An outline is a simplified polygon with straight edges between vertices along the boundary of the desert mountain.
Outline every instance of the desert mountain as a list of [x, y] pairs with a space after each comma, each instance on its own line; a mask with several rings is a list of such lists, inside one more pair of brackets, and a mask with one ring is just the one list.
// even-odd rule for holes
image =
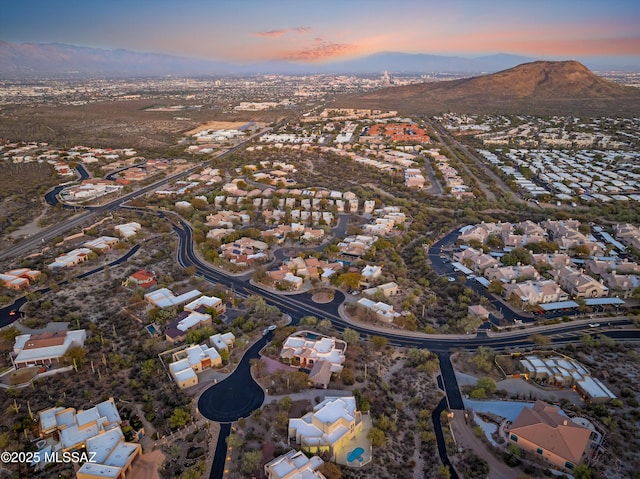
[[562, 61], [558, 62], [536, 61], [495, 73], [465, 79], [387, 88], [362, 95], [342, 98], [336, 102], [336, 106], [343, 105], [400, 110], [404, 113], [416, 113], [433, 114], [445, 111], [454, 111], [462, 113], [512, 113], [546, 115], [602, 115], [631, 114], [636, 115], [640, 113], [640, 89], [625, 86], [602, 79], [577, 61]]
[[410, 54], [398, 52], [383, 52], [349, 60], [324, 63], [308, 63], [289, 61], [265, 61], [256, 63], [242, 64], [153, 53], [136, 52], [122, 49], [115, 50], [83, 47], [64, 44], [22, 43], [22, 44], [0, 41], [0, 78], [41, 78], [118, 77], [176, 75], [215, 75], [263, 73], [268, 74], [304, 74], [331, 73], [380, 74], [386, 70], [392, 73], [424, 74], [437, 72], [471, 75], [502, 70], [533, 59], [515, 55], [501, 54], [471, 58], [423, 54]]

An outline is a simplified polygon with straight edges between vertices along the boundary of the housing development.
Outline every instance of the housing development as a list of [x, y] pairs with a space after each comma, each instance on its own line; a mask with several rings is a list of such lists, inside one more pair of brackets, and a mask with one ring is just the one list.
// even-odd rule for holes
[[[0, 422], [1, 478], [267, 478], [272, 479], [634, 477], [640, 457], [640, 373], [637, 344], [640, 321], [640, 140], [637, 115], [597, 115], [575, 110], [556, 115], [451, 109], [420, 114], [403, 97], [442, 78], [385, 72], [368, 75], [260, 75], [146, 79], [5, 81], [0, 99], [0, 182], [0, 326], [0, 402], [5, 412]], [[30, 111], [42, 116], [42, 124], [20, 123]]]

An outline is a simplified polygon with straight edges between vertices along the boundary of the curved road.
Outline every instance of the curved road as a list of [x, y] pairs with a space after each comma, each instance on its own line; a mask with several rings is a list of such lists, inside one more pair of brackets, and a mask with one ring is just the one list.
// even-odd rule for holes
[[[22, 296], [14, 301], [13, 303], [4, 307], [0, 308], [0, 328], [10, 325], [15, 321], [20, 318], [20, 313], [17, 311], [28, 301], [26, 296]], [[139, 250], [141, 246], [140, 244], [135, 244], [129, 251], [119, 258], [105, 265], [93, 269], [75, 276], [73, 279], [82, 279], [104, 270], [105, 268], [118, 265], [126, 261]], [[51, 291], [51, 287], [47, 287], [33, 291], [35, 293], [45, 294]], [[71, 280], [66, 280], [57, 284], [61, 286], [69, 282]]]
[[247, 416], [262, 405], [265, 395], [263, 390], [255, 381], [251, 375], [251, 359], [259, 359], [259, 352], [268, 342], [272, 336], [270, 332], [249, 348], [232, 374], [220, 382], [210, 387], [202, 393], [198, 401], [198, 409], [203, 416], [210, 420], [222, 423], [230, 423]]

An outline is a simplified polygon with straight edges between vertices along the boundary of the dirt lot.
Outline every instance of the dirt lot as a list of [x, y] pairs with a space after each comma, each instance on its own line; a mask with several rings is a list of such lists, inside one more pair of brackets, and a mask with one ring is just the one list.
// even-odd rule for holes
[[[186, 132], [200, 128], [204, 122], [241, 125], [251, 121], [261, 121], [272, 122], [282, 115], [282, 111], [224, 113], [219, 109], [211, 107], [188, 111], [188, 120], [178, 120], [176, 115], [183, 117], [184, 113], [173, 111], [144, 111], [148, 108], [165, 104], [170, 105], [169, 100], [145, 99], [146, 100], [115, 101], [77, 106], [58, 105], [54, 107], [40, 106], [37, 110], [30, 107], [12, 106], [6, 109], [4, 115], [0, 116], [0, 129], [3, 133], [3, 137], [15, 141], [43, 141], [55, 146], [70, 147], [81, 144], [95, 147], [118, 148], [135, 148], [142, 152], [147, 149], [158, 153], [174, 147]], [[177, 157], [185, 151], [181, 148], [172, 151]]]
[[184, 136], [190, 136], [205, 130], [232, 129], [236, 129], [246, 124], [246, 122], [238, 121], [207, 121], [207, 122], [191, 130], [184, 132]]

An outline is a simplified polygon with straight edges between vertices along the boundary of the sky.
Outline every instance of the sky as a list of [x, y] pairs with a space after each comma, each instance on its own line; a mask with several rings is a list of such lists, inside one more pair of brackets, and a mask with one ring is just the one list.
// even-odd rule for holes
[[454, 0], [437, 2], [429, 0], [85, 0], [16, 0], [3, 2], [0, 18], [0, 40], [16, 43], [63, 43], [82, 46], [161, 53], [242, 63], [279, 60], [313, 63], [345, 60], [381, 52], [423, 53], [472, 57], [500, 53], [515, 54], [543, 59], [640, 58], [640, 0]]

